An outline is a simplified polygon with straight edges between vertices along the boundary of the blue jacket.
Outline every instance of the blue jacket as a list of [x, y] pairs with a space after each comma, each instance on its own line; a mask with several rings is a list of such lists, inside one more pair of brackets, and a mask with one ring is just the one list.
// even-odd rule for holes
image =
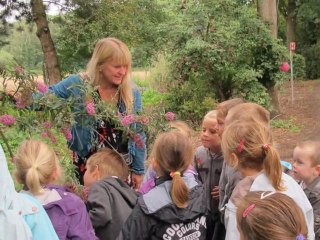
[[[76, 152], [81, 157], [85, 157], [91, 152], [94, 133], [94, 129], [84, 126], [88, 124], [95, 126], [93, 118], [85, 114], [80, 114], [75, 117], [76, 123], [73, 125], [71, 130], [72, 134], [72, 140], [68, 144], [70, 149]], [[76, 113], [85, 113], [85, 96], [80, 87], [83, 83], [83, 81], [79, 75], [70, 75], [70, 76], [58, 83], [49, 87], [49, 91], [53, 92], [58, 97], [66, 99], [70, 97], [74, 97], [76, 102], [75, 106], [73, 106], [72, 111]], [[144, 146], [145, 147], [141, 148], [136, 147], [135, 143], [130, 137], [128, 144], [128, 151], [133, 159], [131, 167], [134, 172], [138, 174], [144, 174], [144, 162], [146, 154], [146, 136], [144, 132], [140, 133], [142, 140], [143, 138]], [[137, 113], [142, 111], [141, 94], [137, 88], [133, 88], [134, 103], [133, 104], [133, 113]], [[125, 110], [124, 102], [120, 106], [121, 110]], [[133, 124], [133, 127], [137, 128], [137, 124]]]
[[17, 193], [15, 190], [13, 181], [9, 171], [4, 153], [0, 144], [0, 239], [10, 240], [16, 239], [27, 240], [44, 240], [42, 239], [51, 240], [58, 240], [58, 237], [53, 227], [49, 218], [41, 204], [33, 197], [23, 193]]

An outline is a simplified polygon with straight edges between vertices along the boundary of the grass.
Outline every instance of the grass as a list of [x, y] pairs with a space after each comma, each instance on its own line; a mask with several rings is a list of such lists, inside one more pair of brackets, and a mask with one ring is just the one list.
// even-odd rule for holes
[[289, 118], [291, 119], [275, 119], [271, 121], [271, 126], [274, 128], [279, 128], [289, 130], [291, 132], [295, 133], [299, 133], [301, 130], [301, 126], [295, 124], [293, 118]]

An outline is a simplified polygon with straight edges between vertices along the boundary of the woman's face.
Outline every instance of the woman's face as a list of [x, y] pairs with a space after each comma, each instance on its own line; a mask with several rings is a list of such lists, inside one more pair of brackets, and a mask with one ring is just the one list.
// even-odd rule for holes
[[102, 80], [106, 82], [105, 83], [115, 86], [119, 86], [122, 82], [127, 73], [128, 69], [128, 67], [120, 64], [114, 60], [112, 60], [105, 63], [100, 66], [100, 71], [102, 75]]

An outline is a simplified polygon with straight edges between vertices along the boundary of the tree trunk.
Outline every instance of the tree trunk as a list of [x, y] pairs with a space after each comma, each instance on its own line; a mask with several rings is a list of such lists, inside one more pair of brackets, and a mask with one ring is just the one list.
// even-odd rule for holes
[[277, 0], [258, 0], [257, 9], [258, 7], [258, 12], [262, 20], [268, 23], [270, 27], [271, 32], [273, 37], [277, 38], [278, 34], [278, 26], [277, 22], [278, 18], [277, 13]]
[[[258, 0], [257, 3], [257, 8], [259, 15], [261, 19], [269, 24], [269, 26], [271, 33], [274, 38], [277, 38], [278, 34], [278, 16], [277, 12], [278, 8], [277, 0]], [[268, 88], [268, 92], [271, 98], [271, 102], [272, 106], [276, 112], [280, 112], [281, 111], [280, 107], [279, 98], [279, 90], [277, 86], [276, 85]]]
[[56, 51], [50, 32], [48, 24], [47, 17], [45, 10], [45, 7], [42, 0], [31, 0], [31, 4], [33, 19], [36, 24], [37, 28], [37, 35], [40, 41], [44, 55], [46, 71], [48, 75], [47, 76], [49, 80], [49, 84], [53, 84], [61, 80], [61, 74], [57, 57]]
[[296, 6], [295, 0], [288, 0], [287, 10], [286, 23], [286, 33], [287, 45], [288, 49], [289, 47], [290, 42], [295, 41], [295, 37], [294, 20], [294, 14]]

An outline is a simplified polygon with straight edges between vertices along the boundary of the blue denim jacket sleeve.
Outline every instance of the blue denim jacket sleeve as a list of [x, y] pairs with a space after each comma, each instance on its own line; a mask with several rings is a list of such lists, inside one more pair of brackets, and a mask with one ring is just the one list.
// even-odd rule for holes
[[56, 84], [49, 87], [49, 91], [52, 92], [58, 97], [66, 99], [72, 95], [76, 96], [81, 94], [80, 89], [80, 88], [75, 85], [81, 85], [83, 84], [81, 79], [79, 75], [70, 75], [70, 76], [61, 81]]
[[[140, 124], [134, 123], [132, 127], [137, 131], [140, 136], [143, 143], [143, 147], [137, 147], [133, 139], [129, 138], [128, 146], [128, 150], [130, 154], [133, 159], [131, 166], [133, 172], [137, 174], [144, 174], [145, 168], [144, 163], [145, 165], [146, 151], [146, 134], [143, 132]], [[142, 106], [141, 95], [139, 91], [135, 86], [133, 90], [134, 101], [133, 112], [136, 113], [142, 112]]]

